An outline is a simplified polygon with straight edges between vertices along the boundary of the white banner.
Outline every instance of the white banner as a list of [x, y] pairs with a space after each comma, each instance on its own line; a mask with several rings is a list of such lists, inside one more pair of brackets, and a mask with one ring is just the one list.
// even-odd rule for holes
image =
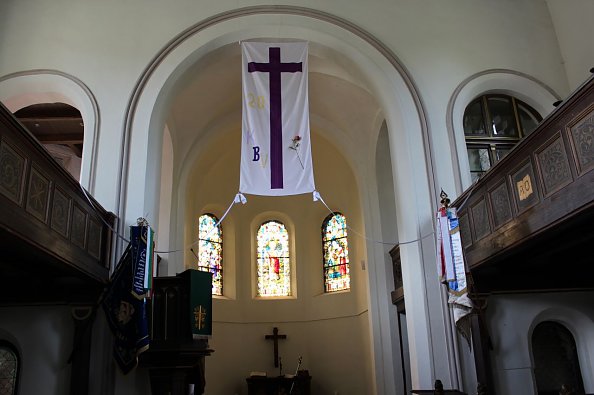
[[308, 92], [307, 42], [274, 43], [242, 42], [242, 78], [243, 108], [241, 162], [239, 192], [256, 195], [279, 196], [307, 193], [315, 191], [312, 162], [309, 123]]
[[456, 326], [468, 342], [470, 338], [470, 325], [469, 316], [473, 308], [473, 304], [468, 294], [466, 279], [466, 271], [460, 234], [459, 222], [455, 208], [443, 207], [437, 211], [437, 253], [438, 271], [440, 280], [448, 286], [448, 303], [452, 305]]

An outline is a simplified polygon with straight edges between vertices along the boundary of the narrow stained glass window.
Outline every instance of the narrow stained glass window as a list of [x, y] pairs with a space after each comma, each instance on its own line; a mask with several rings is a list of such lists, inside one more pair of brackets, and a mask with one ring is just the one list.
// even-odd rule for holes
[[266, 297], [291, 296], [291, 273], [289, 247], [289, 234], [284, 224], [277, 221], [267, 221], [261, 225], [257, 233], [257, 296], [262, 297]]
[[212, 282], [212, 295], [223, 295], [223, 247], [222, 230], [220, 224], [217, 226], [218, 221], [217, 217], [211, 214], [204, 214], [199, 217], [199, 229], [198, 266], [199, 270], [204, 271], [211, 272], [213, 277]]
[[1, 341], [0, 342], [0, 395], [16, 395], [17, 381], [19, 370], [19, 360], [16, 351], [11, 344]]
[[324, 262], [324, 278], [325, 292], [332, 292], [350, 289], [350, 277], [348, 251], [347, 230], [346, 217], [340, 213], [337, 212], [329, 215], [323, 222], [322, 227], [323, 260]]

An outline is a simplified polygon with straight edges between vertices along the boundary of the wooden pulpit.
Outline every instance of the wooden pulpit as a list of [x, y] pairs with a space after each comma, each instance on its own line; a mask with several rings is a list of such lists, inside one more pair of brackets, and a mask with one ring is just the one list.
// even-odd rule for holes
[[[209, 349], [207, 336], [197, 336], [192, 332], [210, 331], [212, 301], [211, 296], [211, 279], [204, 280], [204, 276], [211, 277], [210, 273], [190, 269], [176, 276], [154, 278], [153, 287], [153, 295], [149, 305], [150, 341], [149, 349], [139, 356], [139, 366], [149, 369], [151, 391], [153, 395], [187, 395], [189, 384], [194, 384], [194, 394], [203, 394], [205, 386], [205, 358], [213, 351]], [[201, 294], [204, 301], [197, 301], [196, 294]]]

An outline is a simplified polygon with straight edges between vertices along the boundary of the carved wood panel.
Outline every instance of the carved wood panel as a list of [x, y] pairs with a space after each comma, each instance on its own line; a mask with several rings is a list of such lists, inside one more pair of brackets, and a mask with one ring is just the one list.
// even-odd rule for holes
[[55, 187], [54, 191], [51, 218], [51, 228], [66, 238], [70, 237], [69, 236], [71, 209], [71, 199], [67, 197], [66, 193], [62, 192], [59, 187]]
[[18, 205], [22, 205], [22, 199], [24, 186], [25, 174], [27, 162], [25, 156], [21, 154], [6, 141], [4, 139], [0, 141], [0, 193], [10, 199]]
[[560, 133], [558, 133], [536, 150], [536, 155], [540, 172], [543, 189], [543, 193], [545, 197], [555, 192], [573, 181], [568, 158], [567, 151]]
[[97, 259], [99, 259], [101, 254], [102, 234], [102, 229], [100, 224], [93, 220], [89, 220], [89, 226], [87, 252]]
[[47, 223], [51, 182], [48, 177], [43, 174], [41, 170], [38, 170], [36, 166], [33, 165], [30, 170], [29, 185], [26, 198], [26, 210], [31, 214], [42, 222]]
[[[67, 275], [90, 282], [91, 287], [107, 280], [109, 276], [109, 265], [112, 233], [110, 227], [114, 225], [115, 216], [105, 210], [91, 197], [85, 195], [77, 182], [40, 144], [14, 117], [0, 102], [0, 238], [13, 241], [5, 243], [4, 259], [0, 258], [0, 279], [14, 276], [26, 269], [31, 269], [31, 277], [42, 272], [46, 277]], [[0, 286], [17, 292], [22, 285], [7, 280]], [[58, 291], [54, 297], [61, 300], [67, 298]], [[30, 295], [28, 300], [35, 301], [35, 295]], [[36, 270], [33, 265], [38, 265], [44, 270]], [[12, 292], [5, 292], [8, 299]]]
[[472, 206], [471, 210], [473, 219], [474, 231], [475, 240], [479, 240], [488, 235], [491, 231], [487, 209], [486, 203], [484, 198], [482, 198]]
[[76, 245], [85, 250], [86, 234], [86, 224], [87, 216], [84, 210], [75, 203], [74, 207], [72, 219], [72, 230], [71, 241]]
[[579, 117], [573, 125], [570, 125], [570, 131], [571, 139], [574, 151], [577, 158], [578, 170], [579, 176], [591, 170], [594, 166], [594, 106], [590, 107], [583, 117]]
[[490, 192], [490, 198], [492, 209], [495, 228], [497, 228], [512, 219], [511, 203], [510, 202], [508, 189], [505, 181], [503, 181]]
[[473, 242], [472, 234], [470, 224], [470, 220], [468, 214], [465, 213], [459, 216], [459, 222], [461, 238], [464, 248], [471, 246]]

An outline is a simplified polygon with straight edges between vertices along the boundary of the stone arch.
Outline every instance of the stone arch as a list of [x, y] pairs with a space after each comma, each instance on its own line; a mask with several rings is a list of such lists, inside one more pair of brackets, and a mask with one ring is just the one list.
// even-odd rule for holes
[[[391, 155], [394, 175], [398, 234], [406, 242], [401, 253], [403, 261], [422, 262], [407, 267], [404, 281], [413, 284], [418, 278], [425, 279], [425, 265], [433, 261], [430, 243], [421, 243], [433, 229], [432, 223], [435, 189], [430, 172], [432, 160], [423, 105], [414, 83], [403, 65], [392, 51], [372, 35], [349, 22], [329, 14], [306, 8], [287, 6], [257, 6], [239, 9], [216, 15], [198, 23], [175, 37], [148, 64], [138, 81], [130, 98], [125, 117], [119, 200], [116, 204], [121, 230], [140, 216], [157, 211], [159, 197], [157, 183], [146, 176], [158, 168], [161, 139], [165, 123], [164, 107], [170, 98], [175, 81], [188, 67], [214, 50], [241, 40], [262, 37], [300, 37], [338, 51], [359, 66], [382, 110], [388, 130]], [[377, 393], [393, 392], [393, 367], [381, 353], [390, 341], [389, 329], [381, 329], [379, 316], [390, 316], [390, 302], [374, 298], [370, 301], [374, 341]], [[426, 295], [420, 290], [418, 295], [411, 295], [409, 302], [419, 308], [411, 311], [416, 326], [409, 336], [420, 336], [414, 343], [419, 355], [433, 355], [430, 337], [428, 305], [424, 300]], [[363, 217], [371, 219], [364, 221], [365, 232], [375, 239], [382, 239], [382, 232], [378, 222], [379, 210], [375, 207], [374, 193], [361, 193]], [[369, 254], [369, 282], [385, 288], [386, 269], [382, 264], [372, 265], [374, 261], [383, 262], [383, 249], [372, 244]], [[429, 363], [418, 357], [412, 382], [422, 386], [431, 384], [436, 362]], [[183, 209], [179, 203], [185, 188], [183, 180], [174, 187], [172, 210], [174, 221], [183, 224]], [[178, 226], [169, 233], [179, 248], [183, 248], [184, 236], [182, 226]], [[371, 169], [365, 176], [375, 174]]]
[[[282, 28], [291, 35], [298, 31], [304, 36], [337, 45], [361, 61], [372, 67], [382, 75], [382, 81], [375, 81], [374, 88], [381, 100], [383, 108], [390, 108], [389, 104], [394, 104], [394, 108], [412, 110], [412, 112], [401, 111], [400, 117], [391, 117], [387, 113], [388, 124], [396, 124], [391, 129], [406, 129], [409, 134], [424, 135], [427, 127], [420, 98], [414, 85], [405, 68], [394, 54], [377, 39], [350, 23], [328, 14], [313, 10], [298, 7], [280, 6], [261, 6], [235, 10], [214, 16], [193, 26], [180, 34], [158, 53], [146, 68], [137, 83], [128, 104], [124, 129], [125, 139], [122, 168], [123, 176], [121, 181], [122, 199], [127, 200], [128, 180], [130, 176], [126, 171], [126, 167], [133, 167], [132, 153], [130, 147], [138, 130], [155, 129], [151, 126], [158, 122], [158, 116], [152, 113], [156, 108], [157, 101], [161, 102], [166, 99], [166, 91], [185, 67], [213, 49], [229, 43], [239, 41], [242, 37], [271, 36], [270, 18], [281, 23], [278, 19], [279, 15], [289, 15], [298, 19], [312, 20], [337, 32], [348, 32], [353, 45], [349, 45], [324, 32], [313, 29], [299, 29], [288, 25], [285, 17], [282, 21]], [[244, 18], [254, 22], [252, 18], [265, 19], [260, 28], [238, 28]], [[381, 63], [379, 68], [363, 58], [367, 55]], [[125, 213], [127, 205], [120, 203], [119, 212]], [[141, 116], [146, 115], [146, 111], [150, 111], [151, 117]], [[404, 123], [406, 127], [396, 128]], [[124, 215], [130, 218], [136, 215]], [[278, 35], [278, 27], [274, 29]], [[421, 141], [421, 149], [425, 142]]]

